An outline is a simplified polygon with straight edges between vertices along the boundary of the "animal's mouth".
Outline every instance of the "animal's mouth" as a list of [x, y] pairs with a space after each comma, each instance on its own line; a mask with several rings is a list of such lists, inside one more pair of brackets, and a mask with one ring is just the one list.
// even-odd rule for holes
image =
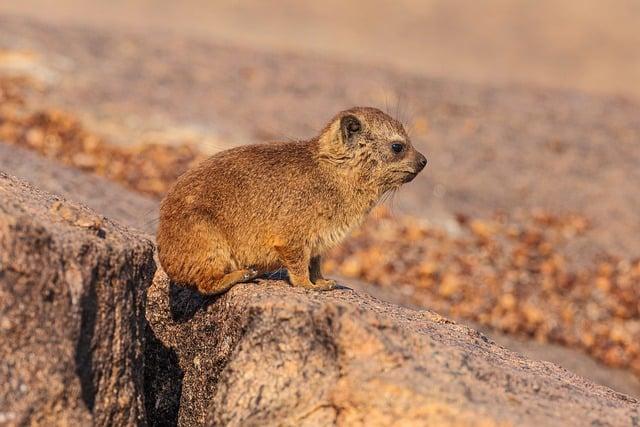
[[413, 172], [411, 173], [407, 173], [409, 174], [405, 175], [402, 182], [405, 183], [411, 182], [418, 174], [418, 172]]

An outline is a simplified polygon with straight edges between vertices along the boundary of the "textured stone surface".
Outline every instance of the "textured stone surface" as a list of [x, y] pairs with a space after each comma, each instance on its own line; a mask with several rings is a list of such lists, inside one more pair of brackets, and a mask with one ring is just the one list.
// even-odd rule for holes
[[0, 425], [144, 425], [143, 374], [145, 291], [155, 271], [151, 242], [84, 207], [37, 190], [24, 182], [0, 172], [0, 361]]
[[102, 214], [123, 224], [154, 235], [158, 216], [158, 200], [129, 190], [118, 184], [103, 178], [61, 164], [43, 157], [36, 153], [20, 147], [0, 143], [0, 170], [12, 175], [26, 180], [44, 191], [60, 195], [66, 198], [81, 203]]
[[590, 382], [550, 363], [528, 360], [499, 346], [483, 335], [428, 311], [417, 311], [398, 307], [346, 289], [320, 293], [293, 288], [280, 281], [265, 281], [237, 286], [221, 297], [209, 300], [170, 284], [163, 272], [159, 271], [149, 292], [147, 317], [160, 345], [156, 353], [148, 353], [158, 368], [154, 377], [147, 376], [147, 405], [164, 409], [163, 418], [177, 415], [179, 425], [340, 425], [533, 425], [633, 425], [640, 421], [640, 408], [637, 400]]

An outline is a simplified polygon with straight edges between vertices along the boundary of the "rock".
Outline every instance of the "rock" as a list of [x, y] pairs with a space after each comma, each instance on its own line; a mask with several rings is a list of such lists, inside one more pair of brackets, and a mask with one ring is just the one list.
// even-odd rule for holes
[[543, 425], [637, 425], [640, 420], [640, 405], [637, 400], [590, 382], [548, 362], [532, 361], [499, 346], [483, 335], [426, 310], [418, 311], [391, 305], [348, 289], [319, 293], [291, 287], [281, 280], [238, 285], [222, 296], [207, 299], [171, 284], [162, 271], [158, 271], [148, 294], [147, 318], [158, 342], [157, 351], [150, 347], [146, 359], [156, 368], [148, 372], [146, 378], [148, 407], [162, 408], [162, 414], [150, 414], [150, 423], [156, 424], [168, 419], [183, 425], [488, 425], [538, 426]]
[[98, 176], [86, 173], [45, 158], [36, 153], [20, 147], [0, 143], [0, 170], [26, 180], [44, 191], [57, 194], [74, 201], [79, 202], [102, 214], [123, 224], [154, 235], [158, 216], [158, 200], [141, 194], [133, 192], [118, 184]]
[[153, 247], [151, 242], [82, 206], [42, 192], [23, 182], [0, 172], [0, 361], [0, 425], [146, 425], [143, 389], [145, 291], [154, 274]]

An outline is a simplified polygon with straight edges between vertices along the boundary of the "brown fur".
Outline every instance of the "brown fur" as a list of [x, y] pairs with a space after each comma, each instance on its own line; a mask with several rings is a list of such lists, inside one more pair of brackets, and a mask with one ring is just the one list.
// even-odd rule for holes
[[[214, 155], [180, 177], [161, 204], [157, 239], [160, 263], [171, 279], [177, 282], [195, 285], [201, 292], [212, 294], [224, 292], [237, 283], [250, 280], [263, 273], [286, 267], [293, 285], [316, 289], [331, 289], [336, 283], [321, 276], [320, 263], [322, 254], [342, 240], [366, 215], [385, 193], [412, 179], [426, 165], [426, 159], [413, 148], [402, 125], [379, 110], [372, 108], [353, 108], [336, 115], [318, 137], [305, 142], [282, 142], [238, 147]], [[391, 145], [394, 141], [403, 143], [405, 149], [399, 155], [393, 152]]]

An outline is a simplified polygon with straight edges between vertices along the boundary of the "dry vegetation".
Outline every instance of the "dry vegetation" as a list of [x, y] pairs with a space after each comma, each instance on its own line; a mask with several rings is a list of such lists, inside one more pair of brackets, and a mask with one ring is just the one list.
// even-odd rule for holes
[[569, 268], [562, 250], [568, 241], [585, 230], [588, 224], [585, 218], [578, 216], [557, 217], [544, 212], [536, 212], [514, 218], [502, 214], [488, 220], [458, 218], [459, 231], [454, 234], [422, 223], [411, 217], [393, 217], [385, 213], [369, 221], [345, 244], [333, 252], [327, 263], [329, 270], [385, 287], [402, 287], [416, 303], [453, 317], [470, 319], [505, 332], [530, 335], [541, 341], [551, 341], [582, 348], [608, 365], [631, 368], [640, 375], [640, 290], [636, 285], [640, 280], [640, 260], [618, 260], [610, 258], [597, 260], [591, 268], [577, 271]]
[[[437, 228], [408, 217], [393, 217], [383, 212], [370, 220], [345, 244], [332, 253], [325, 264], [328, 270], [386, 287], [400, 288], [411, 296], [415, 303], [454, 317], [465, 318], [508, 332], [527, 335], [584, 349], [598, 359], [612, 366], [627, 367], [640, 375], [640, 260], [598, 259], [587, 269], [574, 270], [564, 257], [563, 248], [573, 237], [582, 233], [589, 225], [586, 219], [578, 215], [560, 217], [544, 212], [533, 212], [526, 215], [497, 215], [491, 219], [457, 217], [458, 228], [454, 231]], [[28, 81], [22, 79], [0, 79], [0, 141], [23, 146], [62, 162], [117, 181], [135, 190], [157, 196], [161, 196], [180, 173], [203, 157], [196, 149], [188, 145], [175, 146], [153, 145], [122, 147], [111, 145], [86, 129], [75, 116], [53, 109], [28, 110], [23, 94]]]
[[0, 140], [7, 143], [19, 145], [34, 150], [47, 157], [118, 182], [143, 193], [158, 196], [164, 194], [175, 179], [192, 164], [202, 160], [203, 156], [191, 145], [186, 144], [169, 146], [160, 144], [148, 144], [123, 147], [107, 144], [102, 138], [87, 130], [75, 116], [56, 109], [39, 109], [32, 111], [26, 107], [25, 92], [32, 87], [26, 78], [2, 78], [0, 82]]

